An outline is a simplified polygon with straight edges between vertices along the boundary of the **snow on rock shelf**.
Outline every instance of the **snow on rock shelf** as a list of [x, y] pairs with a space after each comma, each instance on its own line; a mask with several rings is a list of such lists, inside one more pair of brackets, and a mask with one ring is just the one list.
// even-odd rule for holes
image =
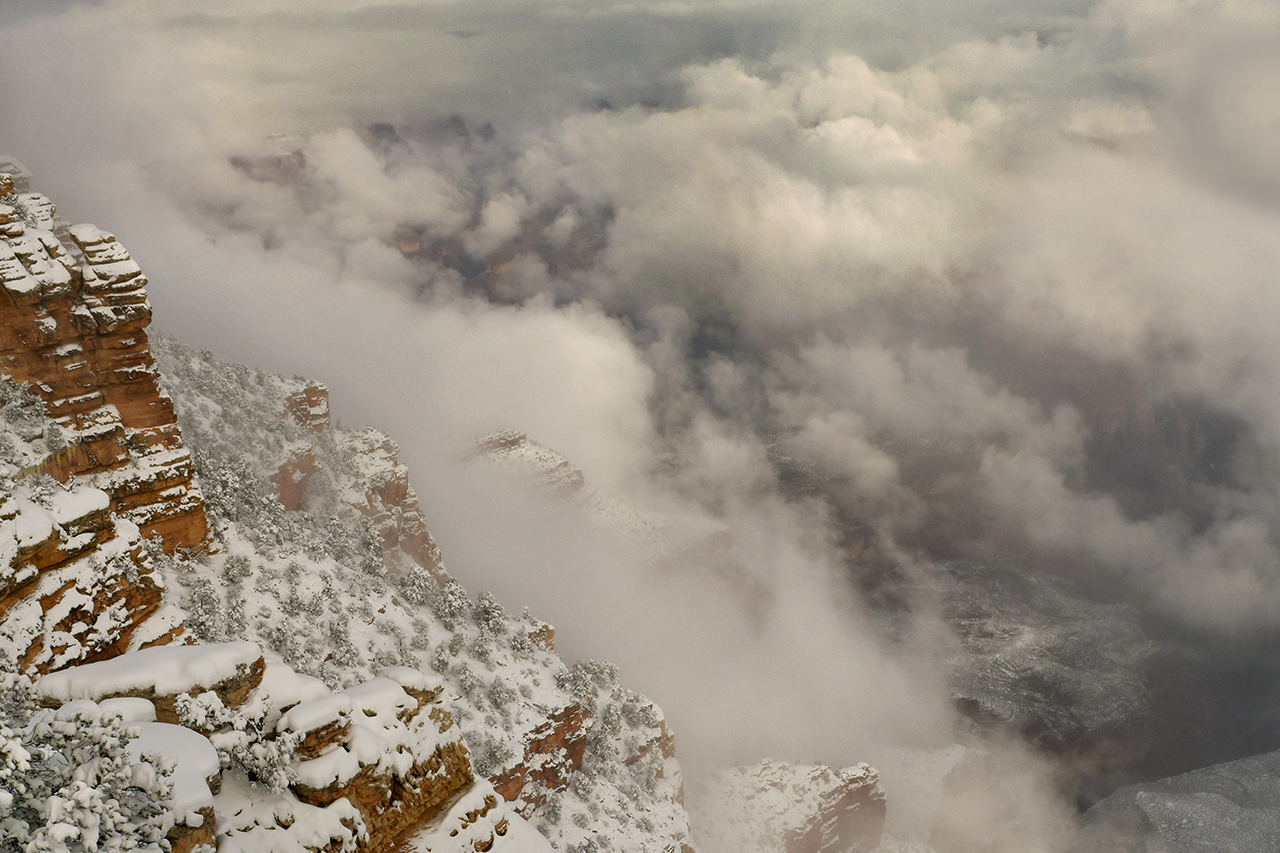
[[163, 582], [153, 571], [154, 560], [143, 539], [153, 536], [164, 550], [201, 548], [209, 534], [200, 491], [193, 482], [194, 466], [181, 441], [171, 399], [161, 391], [144, 329], [151, 319], [142, 272], [112, 235], [89, 225], [67, 227], [47, 197], [30, 190], [30, 175], [8, 159], [0, 176], [0, 284], [8, 297], [0, 301], [0, 517], [0, 639], [17, 667], [34, 674], [110, 657], [132, 648], [169, 642], [183, 634], [181, 615], [163, 602]]
[[507, 809], [486, 781], [476, 779], [462, 735], [440, 703], [441, 688], [422, 675], [400, 668], [337, 693], [279, 663], [264, 668], [262, 651], [251, 642], [141, 650], [108, 661], [45, 675], [34, 688], [42, 703], [56, 706], [55, 719], [68, 720], [112, 714], [128, 720], [136, 738], [128, 747], [134, 762], [151, 753], [174, 762], [168, 837], [175, 851], [193, 850], [201, 844], [229, 844], [243, 851], [390, 849], [430, 827], [466, 828], [467, 847], [452, 839], [432, 849], [463, 851], [489, 850], [507, 831]]
[[0, 493], [0, 647], [18, 668], [32, 673], [45, 672], [84, 661], [99, 660], [142, 645], [165, 642], [183, 631], [180, 614], [162, 601], [163, 580], [152, 571], [153, 563], [134, 524], [106, 510], [107, 495], [97, 489], [73, 485], [69, 490], [49, 479], [30, 478]]
[[37, 682], [37, 693], [43, 704], [59, 705], [77, 699], [101, 700], [119, 697], [139, 697], [151, 700], [155, 706], [156, 718], [162, 722], [177, 723], [176, 701], [179, 694], [198, 694], [212, 691], [226, 707], [239, 707], [262, 681], [265, 663], [259, 646], [249, 642], [233, 642], [220, 644], [149, 648], [109, 660], [70, 668], [46, 675]]

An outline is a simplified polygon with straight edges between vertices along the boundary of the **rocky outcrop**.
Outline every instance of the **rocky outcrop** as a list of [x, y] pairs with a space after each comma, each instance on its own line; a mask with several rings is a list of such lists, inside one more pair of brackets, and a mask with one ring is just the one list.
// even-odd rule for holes
[[[475, 779], [466, 748], [449, 720], [431, 716], [432, 702], [421, 703], [389, 678], [378, 678], [339, 694], [296, 706], [283, 716], [277, 730], [302, 736], [295, 750], [298, 781], [292, 787], [301, 802], [324, 807], [344, 798], [362, 813], [365, 826], [376, 849], [417, 829], [441, 812], [450, 801], [471, 786]], [[392, 752], [370, 750], [368, 742], [371, 735], [391, 744]], [[395, 755], [409, 756], [397, 762]], [[419, 682], [423, 677], [413, 672]]]
[[271, 476], [271, 482], [275, 487], [280, 501], [287, 511], [294, 511], [300, 509], [310, 478], [318, 471], [319, 465], [313, 448], [308, 445], [297, 450], [280, 466], [275, 474]]
[[515, 431], [503, 431], [485, 436], [477, 440], [475, 449], [467, 455], [471, 458], [481, 457], [501, 461], [513, 461], [525, 468], [526, 473], [534, 477], [538, 486], [549, 494], [562, 499], [571, 499], [583, 492], [586, 483], [584, 473], [566, 458], [529, 440], [525, 434]]
[[[658, 735], [651, 740], [640, 745], [633, 754], [624, 760], [627, 765], [635, 764], [652, 754], [658, 755], [664, 762], [675, 757], [675, 735], [668, 727], [664, 717], [657, 720]], [[658, 777], [662, 778], [661, 770]]]
[[587, 744], [588, 711], [575, 703], [548, 717], [547, 721], [525, 734], [523, 758], [518, 764], [492, 780], [495, 789], [508, 803], [519, 803], [517, 812], [527, 814], [544, 803], [544, 792], [562, 791], [568, 786], [570, 774], [581, 769]]
[[820, 797], [815, 812], [805, 825], [784, 832], [783, 843], [786, 853], [834, 853], [838, 851], [872, 851], [879, 845], [886, 809], [884, 792], [878, 784], [876, 774], [865, 765], [860, 765], [857, 770], [844, 776], [838, 784]]
[[85, 699], [96, 702], [123, 697], [144, 698], [154, 706], [156, 721], [178, 725], [177, 698], [183, 694], [195, 695], [211, 692], [225, 708], [240, 708], [261, 684], [265, 666], [261, 650], [251, 642], [232, 642], [209, 645], [149, 648], [101, 662], [78, 666], [44, 676], [36, 685], [43, 704], [54, 708], [70, 701]]
[[201, 819], [198, 827], [182, 823], [177, 823], [165, 834], [170, 846], [169, 853], [195, 853], [195, 851], [216, 848], [216, 815], [211, 807], [205, 807], [197, 811]]
[[701, 793], [704, 822], [702, 835], [710, 849], [727, 850], [750, 849], [775, 853], [863, 853], [879, 847], [886, 814], [886, 799], [876, 771], [864, 764], [843, 769], [766, 761], [758, 765], [734, 768], [718, 773]]
[[[35, 685], [40, 701], [50, 707], [119, 714], [141, 731], [134, 760], [150, 751], [178, 762], [169, 839], [174, 850], [186, 851], [228, 840], [247, 850], [348, 848], [352, 842], [371, 850], [391, 850], [426, 827], [469, 836], [476, 851], [488, 849], [507, 829], [506, 807], [486, 781], [475, 778], [465, 743], [440, 704], [441, 688], [415, 670], [391, 666], [383, 675], [337, 693], [283, 665], [273, 663], [265, 680], [262, 652], [253, 642], [151, 649], [47, 675]], [[243, 767], [269, 773], [274, 753], [284, 765], [289, 790], [267, 795], [267, 778], [247, 779]], [[446, 849], [464, 849], [451, 842]]]
[[145, 330], [152, 316], [145, 292], [146, 278], [112, 234], [87, 225], [69, 227], [58, 218], [51, 202], [40, 193], [18, 193], [11, 177], [0, 175], [0, 280], [7, 298], [0, 300], [4, 323], [0, 324], [0, 370], [15, 380], [31, 385], [61, 428], [68, 446], [37, 468], [63, 481], [74, 475], [110, 494], [112, 511], [137, 525], [144, 536], [158, 535], [167, 549], [201, 547], [208, 533], [199, 491], [192, 482], [193, 463], [181, 443], [171, 399], [160, 390]]
[[358, 509], [371, 520], [375, 529], [381, 535], [387, 557], [394, 557], [397, 550], [427, 571], [439, 586], [448, 580], [440, 550], [429, 533], [418, 498], [409, 482], [408, 470], [398, 459], [399, 447], [381, 431], [369, 428], [359, 432], [345, 433], [340, 436], [341, 448], [354, 461], [361, 472], [364, 485], [363, 501], [356, 505]]
[[329, 391], [327, 387], [317, 382], [309, 382], [285, 398], [285, 413], [301, 426], [314, 431], [322, 431], [330, 427]]
[[110, 496], [99, 490], [78, 486], [66, 491], [54, 485], [50, 494], [39, 494], [22, 484], [0, 495], [0, 638], [21, 670], [35, 675], [77, 663], [110, 658], [128, 649], [170, 641], [182, 633], [181, 613], [163, 604], [163, 583], [156, 574], [136, 526], [109, 514]]
[[[169, 642], [183, 634], [180, 614], [163, 604], [162, 583], [154, 573], [142, 539], [153, 536], [164, 550], [204, 548], [208, 533], [202, 497], [193, 480], [194, 463], [181, 441], [171, 399], [160, 389], [145, 330], [152, 314], [145, 293], [146, 278], [114, 236], [89, 225], [66, 226], [47, 197], [30, 190], [30, 176], [10, 161], [17, 175], [0, 174], [0, 373], [37, 395], [51, 421], [44, 431], [42, 456], [5, 459], [8, 474], [0, 504], [0, 618], [20, 666], [34, 674], [81, 662], [106, 659], [130, 649]], [[39, 483], [43, 475], [65, 484], [62, 488]]]
[[[330, 422], [328, 389], [319, 383], [308, 382], [291, 391], [284, 397], [284, 415], [306, 430], [323, 433], [322, 442], [328, 441], [343, 459], [343, 467], [354, 473], [356, 481], [340, 489], [342, 499], [370, 520], [383, 545], [384, 556], [403, 573], [411, 567], [402, 564], [405, 560], [425, 568], [438, 586], [448, 580], [439, 549], [428, 530], [418, 498], [409, 482], [408, 469], [399, 462], [397, 445], [382, 432], [371, 428], [356, 432], [334, 430]], [[316, 444], [304, 443], [295, 446], [270, 478], [281, 502], [289, 512], [304, 508], [311, 480], [324, 466]]]

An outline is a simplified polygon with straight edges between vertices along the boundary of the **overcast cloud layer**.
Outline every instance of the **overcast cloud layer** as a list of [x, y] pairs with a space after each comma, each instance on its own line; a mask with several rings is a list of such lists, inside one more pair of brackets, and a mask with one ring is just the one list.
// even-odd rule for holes
[[[343, 421], [384, 427], [400, 441], [451, 567], [470, 586], [524, 599], [557, 624], [571, 653], [611, 657], [666, 706], [694, 752], [741, 761], [768, 749], [788, 758], [856, 761], [881, 744], [936, 740], [947, 727], [941, 676], [874, 641], [844, 580], [841, 544], [907, 571], [932, 559], [1020, 556], [1195, 628], [1232, 633], [1280, 627], [1280, 6], [1260, 0], [695, 3], [360, 2], [107, 0], [40, 4], [0, 17], [0, 147], [28, 165], [67, 218], [113, 229], [149, 273], [157, 326], [226, 357], [327, 381]], [[499, 518], [493, 493], [444, 463], [471, 437], [513, 427], [575, 460], [595, 485], [637, 505], [717, 519], [733, 531], [737, 562], [777, 596], [763, 627], [697, 584], [654, 594], [611, 544], [538, 531], [525, 508]], [[284, 184], [242, 166], [296, 151], [304, 165]], [[406, 259], [392, 242], [408, 230], [436, 246], [439, 261]], [[813, 724], [782, 730], [767, 723], [800, 702]], [[741, 660], [685, 651], [747, 647]], [[365, 128], [376, 121], [396, 127], [373, 140]]]

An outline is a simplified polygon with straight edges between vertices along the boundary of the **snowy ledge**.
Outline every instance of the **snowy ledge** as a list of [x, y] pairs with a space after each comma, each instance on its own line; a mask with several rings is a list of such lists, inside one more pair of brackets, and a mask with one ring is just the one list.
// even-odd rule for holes
[[110, 696], [131, 695], [170, 696], [200, 688], [206, 690], [249, 672], [255, 663], [263, 657], [257, 643], [241, 641], [228, 643], [171, 647], [155, 647], [132, 652], [107, 661], [84, 665], [45, 675], [35, 685], [41, 702], [61, 704], [76, 699], [96, 700]]

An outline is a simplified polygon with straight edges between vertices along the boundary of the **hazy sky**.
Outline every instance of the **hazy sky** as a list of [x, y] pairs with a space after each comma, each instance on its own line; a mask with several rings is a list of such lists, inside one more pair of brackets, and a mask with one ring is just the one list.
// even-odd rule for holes
[[[230, 358], [327, 381], [343, 421], [384, 427], [401, 442], [450, 564], [469, 586], [523, 596], [567, 631], [573, 652], [617, 658], [711, 752], [734, 753], [721, 720], [778, 678], [831, 684], [830, 669], [803, 664], [835, 647], [840, 688], [812, 705], [814, 735], [784, 748], [849, 754], [884, 731], [937, 732], [942, 712], [937, 677], [916, 673], [858, 630], [841, 590], [833, 512], [864, 530], [869, 543], [905, 566], [940, 556], [1016, 556], [1115, 580], [1116, 595], [1213, 631], [1275, 626], [1280, 609], [1280, 332], [1280, 9], [1274, 2], [1169, 0], [1087, 2], [415, 2], [105, 2], [37, 4], [0, 14], [0, 147], [28, 165], [67, 218], [113, 229], [149, 273], [157, 327]], [[518, 428], [580, 463], [593, 483], [636, 504], [711, 517], [734, 531], [738, 563], [781, 595], [756, 659], [724, 663], [716, 699], [698, 691], [715, 659], [673, 664], [694, 637], [706, 648], [756, 630], [716, 598], [622, 595], [636, 577], [607, 547], [524, 531], [532, 540], [502, 536], [515, 522], [486, 513], [493, 496], [441, 465], [465, 440], [496, 428]], [[487, 297], [445, 266], [409, 263], [388, 242], [405, 225], [499, 270]], [[296, 151], [306, 160], [295, 185], [253, 181], [229, 162]], [[778, 458], [821, 473], [826, 503], [785, 501], [779, 494]], [[359, 131], [373, 121], [395, 124], [398, 142], [368, 146]], [[861, 737], [838, 731], [841, 716], [875, 717]]]

